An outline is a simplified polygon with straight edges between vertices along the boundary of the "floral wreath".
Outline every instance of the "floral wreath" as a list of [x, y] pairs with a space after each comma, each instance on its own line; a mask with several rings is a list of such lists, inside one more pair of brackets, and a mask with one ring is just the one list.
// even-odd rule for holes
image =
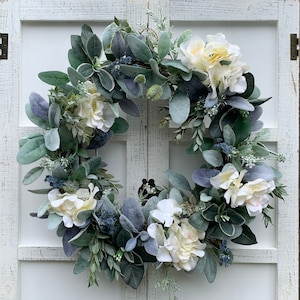
[[[29, 185], [47, 171], [45, 181], [49, 183], [50, 188], [31, 191], [47, 195], [37, 212], [30, 215], [47, 219], [47, 228], [57, 230], [57, 235], [62, 238], [64, 252], [67, 256], [76, 255], [74, 274], [89, 270], [88, 285], [98, 284], [102, 271], [110, 281], [121, 277], [126, 284], [136, 289], [144, 277], [146, 263], [154, 263], [158, 271], [164, 270], [165, 279], [157, 284], [164, 289], [177, 286], [168, 272], [169, 267], [193, 273], [203, 272], [209, 282], [213, 282], [216, 276], [218, 264], [227, 266], [233, 262], [233, 256], [227, 241], [244, 245], [256, 244], [256, 238], [249, 225], [253, 218], [262, 215], [266, 226], [272, 221], [269, 212], [276, 197], [283, 199], [285, 188], [280, 182], [280, 172], [266, 162], [271, 159], [284, 162], [284, 157], [268, 149], [262, 142], [268, 133], [259, 119], [262, 113], [261, 105], [271, 98], [262, 99], [246, 63], [240, 61], [240, 48], [229, 43], [223, 34], [208, 35], [206, 42], [186, 30], [176, 40], [162, 18], [158, 23], [156, 31], [148, 29], [138, 32], [131, 28], [127, 22], [116, 20], [104, 29], [102, 42], [88, 25], [82, 25], [81, 35], [72, 35], [68, 57], [70, 65], [67, 74], [59, 71], [41, 72], [39, 78], [51, 86], [48, 102], [35, 92], [31, 94], [26, 109], [27, 117], [44, 131], [20, 139], [17, 160], [21, 165], [39, 163], [24, 176], [23, 184]], [[191, 176], [194, 186], [182, 175], [173, 170], [166, 171], [170, 187], [156, 187], [154, 180], [143, 180], [136, 199], [129, 197], [120, 203], [116, 199], [117, 192], [121, 187], [108, 172], [100, 156], [90, 154], [90, 149], [98, 149], [107, 144], [114, 135], [126, 132], [129, 126], [126, 120], [120, 116], [119, 110], [136, 117], [140, 115], [135, 99], [146, 99], [150, 101], [162, 100], [162, 110], [168, 112], [159, 125], [164, 125], [171, 121], [176, 124], [175, 139], [180, 141], [186, 131], [191, 131], [191, 143], [186, 150], [190, 153], [201, 155], [203, 163]], [[99, 60], [104, 52], [106, 60]]]

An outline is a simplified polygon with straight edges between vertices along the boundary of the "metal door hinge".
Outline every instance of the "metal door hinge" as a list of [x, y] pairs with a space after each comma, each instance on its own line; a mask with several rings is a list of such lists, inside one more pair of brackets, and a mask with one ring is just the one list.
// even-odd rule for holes
[[6, 33], [0, 33], [0, 59], [7, 59], [8, 55], [8, 34]]
[[290, 34], [290, 60], [297, 60], [297, 58], [299, 55], [299, 37], [298, 39], [297, 34]]

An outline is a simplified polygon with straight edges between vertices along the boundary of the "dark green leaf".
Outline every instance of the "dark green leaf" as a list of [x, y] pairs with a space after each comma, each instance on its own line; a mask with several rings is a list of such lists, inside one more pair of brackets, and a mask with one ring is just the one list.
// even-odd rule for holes
[[253, 74], [252, 74], [249, 72], [242, 75], [245, 77], [247, 83], [247, 87], [245, 92], [242, 94], [239, 95], [243, 97], [244, 98], [249, 98], [252, 94], [254, 90], [255, 84], [255, 80]]
[[88, 78], [92, 76], [94, 72], [94, 71], [91, 64], [89, 63], [84, 63], [80, 64], [77, 68], [77, 72], [79, 73], [86, 78]]
[[202, 215], [204, 219], [211, 222], [215, 220], [215, 216], [217, 215], [218, 209], [218, 205], [214, 203], [210, 205], [207, 208], [202, 211]]
[[124, 248], [127, 242], [132, 236], [129, 231], [122, 229], [121, 230], [117, 236], [116, 240], [116, 244], [119, 248], [123, 247]]
[[190, 224], [197, 229], [204, 232], [207, 230], [209, 223], [207, 220], [205, 220], [200, 212], [195, 212], [188, 219]]
[[241, 235], [238, 237], [234, 239], [232, 239], [232, 242], [239, 244], [246, 245], [252, 245], [257, 243], [257, 242], [256, 238], [254, 234], [248, 226], [244, 224], [242, 227], [243, 231]]
[[111, 130], [116, 134], [119, 134], [124, 133], [128, 130], [129, 126], [128, 122], [124, 119], [120, 117], [118, 118], [116, 118], [114, 123], [112, 127], [111, 126]]
[[219, 223], [219, 226], [221, 230], [226, 236], [231, 237], [235, 234], [235, 226], [230, 222], [226, 222], [225, 220], [225, 222], [221, 220]]
[[76, 237], [70, 240], [70, 242], [74, 245], [81, 247], [89, 246], [94, 236], [94, 233], [91, 233], [87, 231], [84, 231], [83, 234], [79, 235], [79, 236], [77, 239]]
[[123, 277], [122, 277], [125, 283], [134, 289], [137, 289], [141, 282], [144, 276], [145, 270], [144, 265], [136, 265], [132, 264], [125, 260], [123, 260], [120, 266], [122, 271]]

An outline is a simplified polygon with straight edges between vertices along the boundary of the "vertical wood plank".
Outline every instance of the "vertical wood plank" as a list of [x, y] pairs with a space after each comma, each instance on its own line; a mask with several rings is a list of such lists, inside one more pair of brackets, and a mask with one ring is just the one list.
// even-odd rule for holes
[[18, 167], [16, 161], [16, 153], [18, 149], [18, 113], [19, 71], [19, 62], [20, 37], [19, 10], [18, 1], [2, 1], [0, 8], [0, 26], [2, 33], [9, 33], [8, 60], [0, 60], [0, 89], [1, 113], [0, 124], [1, 128], [0, 133], [1, 146], [0, 151], [0, 176], [1, 180], [0, 195], [0, 264], [1, 268], [0, 277], [0, 299], [11, 300], [18, 300], [18, 262], [17, 257], [18, 235], [18, 183]]
[[[128, 118], [129, 126], [129, 130], [127, 138], [127, 179], [126, 188], [127, 196], [137, 196], [138, 188], [141, 184], [143, 178], [147, 178], [147, 170], [148, 166], [147, 161], [148, 153], [147, 146], [148, 148], [147, 139], [148, 132], [147, 121], [147, 111], [148, 107], [145, 99], [136, 100], [140, 109], [141, 114], [140, 118], [134, 118], [130, 117]], [[146, 21], [146, 17], [141, 12], [146, 12], [147, 8], [147, 2], [144, 0], [127, 0], [127, 15], [126, 19], [133, 28], [136, 28], [138, 23]], [[147, 300], [147, 281], [143, 279], [143, 281], [137, 290], [135, 290], [130, 287], [126, 286], [124, 296], [126, 300]]]
[[299, 117], [298, 113], [299, 109], [299, 58], [295, 61], [290, 61], [290, 33], [297, 33], [299, 37], [299, 1], [295, 0], [290, 0], [286, 1], [279, 1], [278, 44], [278, 90], [279, 94], [278, 113], [279, 117], [278, 132], [278, 151], [286, 156], [286, 162], [280, 166], [284, 183], [287, 187], [289, 195], [284, 201], [278, 200], [278, 232], [277, 236], [278, 246], [277, 298], [290, 300], [299, 298], [298, 250], [299, 206], [299, 172], [298, 168], [299, 156]]

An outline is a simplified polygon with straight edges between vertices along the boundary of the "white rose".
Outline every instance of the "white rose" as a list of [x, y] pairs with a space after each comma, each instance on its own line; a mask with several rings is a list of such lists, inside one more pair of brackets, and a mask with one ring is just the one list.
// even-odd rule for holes
[[86, 220], [78, 219], [78, 214], [81, 212], [94, 209], [96, 205], [97, 201], [93, 196], [100, 190], [91, 183], [89, 185], [89, 189], [80, 188], [74, 194], [66, 193], [60, 193], [59, 189], [55, 189], [51, 190], [48, 194], [48, 198], [52, 211], [58, 215], [63, 217], [64, 226], [70, 228], [74, 226], [72, 225], [79, 226], [84, 225]]
[[181, 215], [182, 211], [181, 207], [179, 205], [176, 200], [172, 199], [164, 199], [160, 201], [159, 201], [157, 205], [157, 209], [154, 210], [150, 212], [151, 216], [156, 220], [161, 223], [166, 227], [170, 227], [173, 222], [175, 217]]

